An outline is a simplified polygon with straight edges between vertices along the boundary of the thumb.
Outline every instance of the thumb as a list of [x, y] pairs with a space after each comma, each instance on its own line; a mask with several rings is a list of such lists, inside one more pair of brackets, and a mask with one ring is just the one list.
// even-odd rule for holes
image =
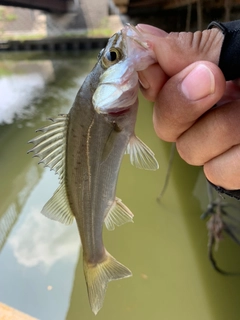
[[[154, 116], [153, 120], [156, 133], [162, 140], [169, 141], [177, 141], [182, 134], [186, 131], [206, 112], [221, 99], [225, 89], [226, 82], [220, 69], [213, 63], [206, 61], [200, 61], [191, 64], [180, 72], [169, 79], [163, 87], [156, 97], [155, 101]], [[198, 147], [195, 137], [192, 129], [190, 136], [193, 137], [193, 144], [195, 143], [194, 147]], [[206, 138], [206, 132], [205, 127], [203, 124], [201, 127], [202, 132], [201, 136]], [[188, 162], [193, 164], [193, 161], [188, 161], [187, 157], [182, 157]], [[190, 144], [188, 139], [187, 147], [188, 149]], [[210, 120], [209, 127], [213, 127]]]
[[152, 26], [143, 24], [138, 24], [137, 29], [145, 35], [151, 44], [156, 55], [156, 57], [162, 69], [168, 76], [172, 76], [184, 69], [186, 67], [194, 62], [203, 60], [211, 62], [218, 65], [222, 44], [224, 36], [220, 30], [216, 28], [213, 28], [208, 30], [193, 32], [179, 32], [167, 33], [162, 30]]

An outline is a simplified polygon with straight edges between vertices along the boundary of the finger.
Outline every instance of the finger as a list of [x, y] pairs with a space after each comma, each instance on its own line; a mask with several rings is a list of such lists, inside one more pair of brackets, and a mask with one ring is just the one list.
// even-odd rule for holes
[[240, 115], [239, 100], [227, 104], [223, 106], [212, 109], [204, 115], [190, 128], [179, 137], [177, 141], [177, 148], [180, 155], [187, 163], [194, 165], [202, 165], [228, 151], [232, 147], [240, 143], [240, 130], [239, 121]]
[[214, 64], [210, 62], [196, 62], [168, 80], [163, 87], [158, 96], [154, 107], [153, 120], [155, 131], [160, 138], [166, 141], [176, 141], [180, 135], [192, 126], [196, 120], [216, 103], [223, 95], [225, 87], [225, 79], [220, 69]]
[[136, 27], [140, 32], [147, 33], [151, 35], [157, 36], [160, 37], [164, 37], [168, 35], [168, 33], [163, 30], [158, 28], [151, 25], [145, 24], [138, 24]]
[[142, 91], [145, 98], [151, 101], [155, 101], [157, 97], [158, 92], [162, 87], [168, 76], [172, 76], [179, 72], [193, 62], [203, 60], [210, 61], [216, 64], [218, 64], [221, 47], [222, 46], [223, 36], [222, 32], [217, 29], [204, 30], [203, 32], [198, 31], [194, 33], [189, 32], [173, 33], [169, 34], [162, 30], [149, 25], [139, 24], [136, 28], [144, 34], [151, 48], [154, 52], [160, 67], [157, 68], [157, 64], [148, 68], [140, 72], [141, 81], [144, 88]]
[[240, 145], [236, 145], [224, 153], [216, 157], [208, 162], [204, 165], [204, 172], [208, 180], [214, 184], [222, 187], [228, 190], [240, 189]]
[[233, 81], [227, 81], [226, 86], [225, 92], [223, 96], [219, 102], [216, 104], [219, 106], [228, 102], [235, 100], [240, 99], [240, 79], [237, 79]]
[[189, 32], [171, 33], [167, 34], [161, 30], [148, 25], [139, 24], [137, 27], [139, 31], [145, 34], [155, 53], [158, 62], [165, 73], [169, 76], [175, 75], [190, 64], [196, 61], [205, 60], [218, 64], [221, 49], [224, 36], [220, 30], [216, 28], [213, 28], [209, 30], [200, 31], [194, 32], [196, 33]]
[[159, 92], [167, 80], [168, 78], [167, 76], [158, 64], [155, 64], [150, 66], [145, 70], [138, 73], [139, 76], [140, 88], [145, 98], [150, 101], [154, 102]]

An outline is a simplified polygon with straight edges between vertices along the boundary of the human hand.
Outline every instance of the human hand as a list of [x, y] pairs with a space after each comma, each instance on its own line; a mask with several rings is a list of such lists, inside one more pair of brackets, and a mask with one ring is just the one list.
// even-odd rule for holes
[[[155, 102], [153, 120], [155, 130], [158, 136], [165, 141], [176, 142], [176, 146], [180, 155], [187, 163], [198, 166], [203, 165], [205, 175], [210, 182], [229, 190], [240, 189], [240, 99], [240, 81], [226, 82], [218, 64], [222, 44], [224, 37], [221, 31], [215, 28], [201, 32], [191, 33], [182, 32], [168, 34], [161, 30], [147, 25], [137, 25], [138, 30], [144, 33], [152, 44], [158, 63], [151, 66], [143, 71], [139, 72], [139, 77], [143, 94], [148, 100]], [[222, 107], [212, 108], [215, 104]]]

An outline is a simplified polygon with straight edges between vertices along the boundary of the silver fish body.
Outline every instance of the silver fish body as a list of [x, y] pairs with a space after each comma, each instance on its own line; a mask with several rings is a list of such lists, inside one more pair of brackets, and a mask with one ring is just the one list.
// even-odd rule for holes
[[[104, 221], [108, 229], [112, 230], [117, 225], [132, 221], [133, 215], [129, 209], [115, 195], [117, 181], [120, 165], [125, 152], [129, 153], [131, 162], [139, 167], [155, 170], [158, 165], [151, 150], [135, 136], [134, 131], [138, 107], [137, 94], [138, 84], [132, 81], [131, 73], [124, 81], [124, 85], [118, 84], [125, 99], [121, 99], [121, 95], [113, 95], [112, 99], [108, 96], [108, 102], [116, 107], [108, 107], [103, 112], [95, 106], [101, 105], [101, 90], [106, 88], [113, 79], [112, 71], [104, 78], [104, 74], [112, 67], [116, 68], [116, 77], [118, 77], [116, 66], [124, 62], [128, 58], [126, 37], [120, 32], [111, 37], [106, 47], [99, 57], [97, 64], [88, 76], [77, 94], [73, 105], [68, 115], [60, 115], [56, 119], [52, 119], [52, 124], [39, 130], [43, 134], [29, 141], [35, 145], [29, 152], [33, 152], [35, 156], [39, 157], [41, 163], [58, 173], [60, 178], [60, 185], [52, 197], [46, 204], [42, 210], [43, 214], [51, 219], [59, 221], [69, 225], [75, 217], [77, 223], [82, 243], [84, 272], [92, 311], [96, 314], [102, 306], [108, 282], [112, 280], [119, 279], [131, 276], [131, 271], [120, 263], [108, 253], [104, 246], [102, 236], [102, 230]], [[93, 97], [100, 85], [102, 88], [93, 101]], [[127, 101], [127, 95], [132, 96], [131, 104], [122, 101]], [[135, 78], [137, 72], [133, 69]]]
[[[102, 239], [102, 227], [105, 217], [115, 201], [115, 192], [117, 179], [121, 161], [126, 149], [129, 140], [133, 133], [133, 129], [136, 120], [137, 104], [126, 113], [118, 116], [104, 116], [100, 114], [94, 113], [90, 110], [85, 111], [85, 120], [83, 124], [75, 124], [81, 115], [81, 111], [74, 107], [69, 114], [69, 129], [71, 140], [67, 147], [67, 151], [68, 157], [66, 163], [68, 171], [66, 185], [69, 200], [72, 210], [75, 214], [81, 236], [84, 254], [89, 262], [94, 263], [101, 259], [104, 253]], [[117, 126], [114, 122], [117, 121]], [[81, 137], [78, 133], [81, 132]], [[80, 165], [81, 170], [78, 169]]]

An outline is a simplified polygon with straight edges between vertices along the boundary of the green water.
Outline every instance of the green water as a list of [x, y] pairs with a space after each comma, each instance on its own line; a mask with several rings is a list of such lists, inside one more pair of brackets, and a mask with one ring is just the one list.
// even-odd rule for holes
[[[57, 187], [58, 180], [55, 174], [37, 164], [37, 160], [26, 154], [29, 147], [26, 142], [35, 136], [35, 130], [47, 124], [46, 118], [55, 116], [60, 113], [67, 113], [84, 78], [94, 65], [97, 53], [92, 52], [88, 54], [63, 55], [21, 54], [8, 54], [0, 56], [0, 182], [0, 301], [27, 314], [42, 320], [89, 320], [95, 318], [89, 306], [83, 275], [80, 242], [76, 225], [67, 227], [46, 218], [39, 213]], [[111, 232], [104, 230], [104, 240], [107, 250], [133, 272], [133, 277], [118, 281], [114, 281], [109, 284], [103, 308], [97, 316], [98, 319], [155, 320], [159, 319], [170, 320], [223, 320], [227, 319], [236, 320], [240, 318], [240, 277], [225, 277], [216, 273], [212, 268], [207, 258], [207, 233], [205, 221], [200, 220], [200, 215], [207, 207], [207, 198], [205, 181], [200, 168], [190, 167], [175, 155], [170, 182], [160, 205], [156, 199], [163, 185], [168, 163], [170, 145], [162, 142], [155, 135], [152, 125], [152, 105], [141, 98], [136, 131], [139, 136], [155, 153], [161, 168], [156, 172], [143, 171], [132, 167], [127, 156], [123, 160], [116, 193], [132, 211], [135, 215], [134, 224], [125, 225]], [[220, 265], [229, 270], [240, 270], [240, 248], [226, 237], [216, 255]]]

